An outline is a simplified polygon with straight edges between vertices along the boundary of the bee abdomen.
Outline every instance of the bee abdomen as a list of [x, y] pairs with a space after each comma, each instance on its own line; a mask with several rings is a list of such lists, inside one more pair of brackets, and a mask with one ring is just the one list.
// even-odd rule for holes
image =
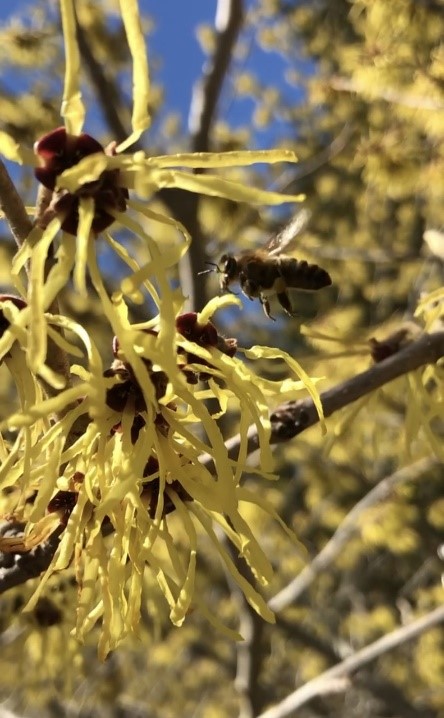
[[316, 264], [311, 264], [303, 260], [299, 260], [292, 258], [287, 259], [281, 259], [280, 272], [288, 288], [291, 288], [315, 291], [331, 285], [332, 281], [328, 272]]

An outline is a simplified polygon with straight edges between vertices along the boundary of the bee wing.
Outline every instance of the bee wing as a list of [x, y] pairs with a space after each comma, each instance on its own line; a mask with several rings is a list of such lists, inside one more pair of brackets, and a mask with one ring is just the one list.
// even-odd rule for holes
[[299, 211], [297, 215], [290, 220], [290, 222], [279, 231], [271, 236], [268, 241], [265, 248], [271, 256], [280, 254], [286, 249], [288, 249], [297, 238], [305, 229], [311, 217], [311, 210], [304, 208]]

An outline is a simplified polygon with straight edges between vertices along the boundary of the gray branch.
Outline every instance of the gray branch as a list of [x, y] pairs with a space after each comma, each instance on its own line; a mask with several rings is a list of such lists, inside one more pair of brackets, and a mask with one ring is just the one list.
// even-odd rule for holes
[[274, 611], [279, 612], [299, 598], [310, 586], [318, 575], [332, 564], [341, 553], [345, 545], [360, 529], [360, 520], [369, 508], [389, 497], [396, 487], [419, 478], [440, 464], [436, 459], [427, 457], [420, 460], [409, 466], [400, 469], [377, 484], [363, 499], [359, 501], [347, 515], [331, 538], [316, 557], [301, 571], [295, 579], [269, 601], [270, 608]]
[[[444, 356], [444, 330], [430, 334], [425, 334], [392, 356], [376, 364], [369, 369], [320, 394], [325, 418], [337, 411], [399, 377], [428, 364], [434, 364]], [[320, 421], [315, 405], [310, 397], [300, 400], [283, 404], [274, 411], [271, 417], [272, 424], [271, 443], [275, 444], [288, 441]], [[230, 458], [236, 460], [240, 445], [240, 436], [236, 435], [226, 442]], [[248, 433], [248, 454], [258, 449], [258, 436], [255, 426], [251, 426]], [[212, 457], [205, 455], [201, 460], [207, 465], [212, 465]]]
[[349, 678], [353, 673], [373, 660], [405, 643], [414, 639], [444, 621], [444, 606], [440, 606], [434, 610], [409, 624], [401, 627], [363, 648], [302, 686], [295, 691], [278, 704], [261, 714], [258, 718], [284, 718], [289, 715], [316, 697], [346, 690], [349, 684]]

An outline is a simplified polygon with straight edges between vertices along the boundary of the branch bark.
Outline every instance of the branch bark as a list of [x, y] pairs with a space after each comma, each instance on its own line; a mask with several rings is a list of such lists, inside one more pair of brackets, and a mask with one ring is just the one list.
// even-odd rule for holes
[[[62, 530], [62, 527], [51, 535], [47, 542], [38, 546], [26, 553], [21, 553], [13, 554], [0, 552], [0, 594], [29, 580], [37, 577], [46, 570], [49, 566], [59, 543], [59, 537]], [[4, 522], [0, 527], [0, 535], [15, 536], [23, 535], [26, 524], [17, 522], [12, 523]]]
[[[227, 571], [227, 579], [232, 599], [235, 605], [239, 623], [238, 629], [244, 641], [238, 641], [235, 646], [236, 654], [236, 675], [234, 683], [239, 699], [239, 709], [238, 718], [254, 718], [262, 709], [265, 704], [259, 678], [264, 658], [264, 649], [263, 640], [265, 625], [264, 621], [248, 603], [242, 591]], [[224, 538], [225, 546], [241, 575], [249, 581], [254, 580], [250, 569], [231, 542]]]
[[[243, 0], [218, 0], [215, 19], [216, 37], [216, 48], [212, 57], [204, 66], [202, 76], [194, 85], [188, 119], [191, 149], [195, 152], [205, 152], [211, 150], [211, 132], [219, 99], [238, 36], [242, 27], [244, 15]], [[198, 272], [204, 268], [207, 255], [205, 247], [207, 243], [198, 218], [199, 199], [197, 195], [191, 196], [181, 190], [165, 190], [160, 195], [180, 222], [185, 225], [193, 238], [189, 252], [179, 266], [181, 284], [188, 294], [188, 310], [201, 310], [208, 301], [207, 282], [198, 279]]]
[[383, 99], [387, 102], [415, 109], [435, 111], [442, 111], [444, 108], [444, 103], [424, 96], [411, 93], [403, 93], [391, 88], [379, 88], [375, 90], [372, 88], [369, 92], [369, 85], [346, 77], [334, 76], [331, 79], [329, 84], [334, 90], [353, 93], [369, 98]]
[[[242, 25], [244, 15], [243, 0], [218, 0], [215, 23], [217, 33], [215, 54], [204, 68], [202, 77], [195, 85], [189, 111], [190, 145], [192, 151], [201, 152], [210, 150], [210, 135], [220, 94], [236, 41]], [[208, 300], [206, 285], [204, 281], [197, 278], [199, 271], [203, 269], [207, 255], [205, 251], [206, 239], [198, 218], [199, 197], [179, 189], [165, 189], [158, 192], [158, 196], [165, 204], [174, 217], [184, 225], [193, 239], [189, 252], [179, 266], [181, 285], [188, 298], [187, 304], [189, 310], [201, 310]], [[117, 88], [103, 70], [102, 66], [97, 62], [91, 49], [87, 34], [77, 21], [77, 38], [80, 50], [108, 126], [116, 139], [123, 140], [128, 134], [118, 109], [123, 105]], [[132, 146], [132, 152], [142, 148], [141, 143]]]
[[0, 209], [4, 214], [18, 247], [20, 247], [32, 229], [33, 225], [27, 214], [22, 200], [16, 189], [2, 160], [0, 158]]
[[218, 0], [215, 22], [217, 37], [216, 49], [212, 58], [204, 68], [202, 77], [194, 86], [189, 115], [189, 128], [191, 132], [192, 145], [193, 151], [198, 152], [207, 151], [210, 143], [209, 138], [221, 92], [232, 57], [233, 51], [243, 24], [244, 16], [243, 0]]
[[[320, 394], [324, 415], [327, 418], [335, 412], [399, 377], [428, 364], [434, 364], [444, 356], [444, 330], [435, 333], [425, 334], [392, 356], [376, 364], [369, 369]], [[315, 405], [310, 397], [296, 401], [283, 404], [274, 411], [271, 417], [272, 424], [271, 443], [275, 444], [288, 441], [320, 421]], [[230, 459], [236, 459], [240, 444], [240, 436], [236, 435], [226, 442]], [[255, 426], [251, 426], [248, 433], [248, 454], [258, 449], [258, 438]], [[205, 455], [201, 459], [207, 466], [212, 464], [211, 456]]]
[[[103, 66], [96, 59], [92, 51], [86, 32], [77, 20], [76, 30], [78, 46], [92, 85], [96, 93], [105, 119], [114, 139], [120, 143], [128, 136], [128, 132], [122, 119], [119, 110], [122, 106], [122, 103], [119, 91], [113, 81], [105, 74]], [[135, 143], [132, 147], [132, 151], [142, 150], [141, 143]]]
[[349, 677], [363, 666], [391, 650], [405, 643], [414, 639], [444, 621], [444, 606], [440, 606], [434, 610], [409, 624], [393, 631], [389, 634], [379, 639], [353, 654], [296, 690], [277, 705], [262, 713], [258, 718], [284, 718], [316, 697], [322, 695], [345, 690], [349, 684]]
[[[22, 200], [14, 184], [11, 179], [4, 163], [0, 160], [0, 207], [4, 214], [18, 247], [21, 246], [33, 228], [33, 224], [27, 214]], [[64, 377], [66, 387], [70, 386], [70, 371], [68, 358], [65, 351], [58, 346], [52, 339], [48, 336], [48, 348], [46, 360], [47, 365], [56, 373]], [[55, 396], [59, 391], [40, 379], [42, 385], [48, 396]], [[54, 300], [48, 310], [55, 315], [59, 313], [58, 300]], [[48, 256], [45, 268], [45, 275], [49, 270], [51, 264], [54, 260], [52, 256]]]
[[320, 573], [330, 566], [340, 554], [347, 543], [360, 528], [360, 519], [370, 507], [386, 499], [397, 486], [417, 479], [440, 464], [434, 457], [427, 457], [397, 471], [383, 480], [376, 486], [360, 501], [356, 504], [318, 555], [301, 571], [299, 575], [269, 601], [270, 608], [275, 612], [279, 612], [299, 598], [309, 587]]
[[[428, 709], [423, 706], [416, 707], [408, 698], [402, 688], [388, 678], [377, 673], [369, 668], [360, 670], [354, 678], [354, 686], [363, 694], [368, 694], [383, 707], [381, 713], [389, 715], [402, 715], [402, 718], [437, 718], [437, 713], [432, 709]], [[288, 640], [300, 645], [301, 653], [307, 647], [315, 651], [327, 659], [330, 665], [334, 665], [350, 655], [353, 649], [347, 645], [347, 653], [342, 652], [345, 644], [341, 643], [341, 650], [332, 642], [318, 635], [302, 621], [290, 620], [282, 615], [276, 615], [276, 627], [284, 631]], [[271, 695], [268, 702], [273, 699]]]

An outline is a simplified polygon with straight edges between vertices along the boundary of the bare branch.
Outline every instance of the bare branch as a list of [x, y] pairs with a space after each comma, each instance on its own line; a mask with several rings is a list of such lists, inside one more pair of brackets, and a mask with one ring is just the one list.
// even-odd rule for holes
[[204, 68], [203, 76], [195, 85], [189, 115], [189, 127], [192, 134], [192, 146], [194, 152], [207, 151], [209, 147], [209, 137], [223, 83], [232, 58], [233, 50], [243, 23], [244, 15], [243, 0], [218, 0], [215, 22], [217, 37], [216, 50], [211, 60]]
[[[209, 138], [219, 96], [237, 37], [242, 25], [243, 15], [243, 0], [219, 0], [216, 15], [217, 43], [213, 58], [204, 71], [204, 76], [195, 87], [190, 112], [191, 146], [194, 151], [207, 151], [209, 147]], [[159, 190], [158, 195], [175, 217], [186, 227], [193, 239], [190, 250], [179, 266], [181, 285], [188, 298], [188, 309], [193, 310], [200, 310], [207, 302], [206, 282], [196, 279], [199, 271], [203, 269], [206, 257], [205, 249], [206, 239], [203, 234], [198, 218], [198, 196], [178, 189]], [[94, 57], [85, 30], [77, 22], [77, 38], [83, 59], [109, 129], [118, 140], [124, 139], [128, 134], [118, 109], [122, 104], [118, 89]], [[136, 143], [131, 150], [141, 149], [140, 143]]]
[[306, 247], [302, 240], [299, 244], [299, 249], [303, 251], [306, 250], [314, 252], [316, 257], [320, 257], [335, 261], [345, 262], [351, 260], [356, 260], [368, 263], [379, 264], [383, 264], [407, 262], [416, 259], [418, 255], [414, 251], [397, 254], [392, 251], [387, 251], [378, 249], [372, 250], [367, 250], [356, 247], [337, 247], [322, 245], [320, 244], [316, 246]]
[[410, 93], [405, 93], [389, 88], [377, 88], [375, 91], [375, 85], [371, 86], [349, 78], [336, 76], [331, 78], [329, 85], [336, 90], [360, 94], [373, 99], [382, 99], [390, 103], [397, 104], [415, 109], [419, 109], [435, 111], [444, 109], [444, 104], [440, 101], [423, 96]]
[[440, 606], [434, 610], [409, 624], [395, 630], [351, 655], [335, 666], [299, 688], [278, 704], [261, 714], [258, 718], [283, 718], [291, 714], [296, 710], [318, 696], [346, 689], [349, 683], [347, 679], [357, 670], [389, 651], [415, 638], [444, 621], [444, 606]]
[[[244, 597], [239, 597], [239, 631], [244, 639], [236, 644], [237, 660], [236, 667], [235, 688], [238, 694], [240, 705], [238, 718], [254, 718], [257, 714], [256, 708], [259, 702], [258, 689], [260, 685], [259, 674], [264, 657], [261, 642], [264, 629], [264, 621], [247, 603]], [[262, 708], [264, 703], [260, 702]]]
[[[399, 377], [425, 365], [435, 363], [444, 356], [444, 330], [430, 334], [425, 334], [392, 356], [376, 364], [369, 369], [320, 394], [325, 417], [329, 417], [335, 412]], [[320, 421], [315, 405], [310, 397], [299, 401], [283, 404], [274, 411], [271, 417], [272, 425], [271, 443], [275, 444], [290, 440]], [[240, 444], [240, 437], [237, 435], [226, 442], [230, 458], [236, 459]], [[258, 449], [258, 438], [255, 426], [251, 426], [248, 435], [248, 454]], [[204, 455], [201, 462], [211, 466], [212, 460], [210, 456]]]
[[[236, 642], [236, 667], [235, 688], [239, 698], [239, 711], [238, 718], [254, 718], [264, 706], [264, 702], [259, 677], [264, 657], [263, 637], [265, 625], [263, 620], [248, 603], [242, 591], [227, 570], [226, 577], [239, 621], [239, 631], [244, 640]], [[231, 542], [224, 537], [224, 544], [241, 575], [249, 581], [253, 580], [251, 570]]]
[[[216, 17], [218, 41], [213, 61], [206, 71], [201, 86], [201, 109], [192, 140], [193, 149], [207, 150], [209, 134], [222, 84], [243, 19], [243, 0], [219, 0]], [[192, 308], [200, 309], [206, 302], [205, 282], [201, 282], [195, 287], [196, 274], [204, 265], [205, 253], [204, 240], [197, 216], [198, 198], [182, 191], [174, 190], [158, 193], [172, 212], [187, 228], [193, 238], [190, 254], [190, 261], [183, 284], [185, 292], [189, 292]], [[96, 91], [109, 128], [118, 140], [125, 139], [127, 133], [116, 107], [121, 106], [118, 90], [106, 75], [92, 53], [85, 30], [77, 23], [77, 40], [92, 83]], [[41, 573], [50, 563], [59, 542], [55, 539], [38, 547], [38, 561], [34, 551], [24, 554], [10, 555], [6, 558], [0, 554], [0, 593]], [[32, 228], [32, 222], [28, 219], [22, 202], [5, 169], [3, 174], [0, 170], [0, 202], [19, 245], [23, 242]], [[66, 355], [60, 356], [61, 350], [51, 342], [51, 351], [47, 357], [48, 366], [60, 373], [60, 367], [65, 367], [65, 375], [68, 381], [69, 369]], [[83, 414], [72, 428], [75, 435], [82, 432], [87, 416]], [[58, 308], [53, 305], [51, 311], [58, 314]], [[1, 561], [7, 561], [7, 565], [2, 566]], [[52, 387], [44, 387], [49, 393]]]
[[14, 185], [4, 164], [0, 158], [0, 208], [8, 222], [12, 233], [19, 248], [34, 227], [26, 212], [23, 202]]
[[[417, 708], [410, 702], [402, 688], [385, 676], [378, 675], [369, 667], [361, 669], [354, 679], [354, 687], [365, 693], [370, 693], [373, 699], [385, 705], [385, 713], [389, 714], [400, 715], [404, 718], [436, 718], [436, 712], [421, 706]], [[319, 653], [327, 659], [330, 665], [333, 665], [352, 653], [352, 647], [347, 645], [346, 654], [336, 646], [317, 634], [303, 622], [288, 619], [284, 614], [277, 614], [276, 619], [276, 626], [285, 631], [285, 638], [300, 645], [303, 653], [305, 646]]]
[[14, 713], [8, 709], [1, 706], [0, 711], [0, 718], [23, 718], [23, 715], [20, 715], [16, 713]]
[[384, 479], [376, 486], [360, 501], [356, 504], [336, 530], [332, 537], [315, 558], [301, 571], [299, 575], [269, 601], [269, 605], [272, 610], [277, 612], [282, 610], [300, 597], [303, 592], [307, 590], [318, 575], [333, 563], [342, 551], [347, 542], [360, 530], [360, 521], [368, 508], [386, 499], [397, 486], [417, 479], [440, 464], [433, 456], [422, 459], [407, 467], [402, 468]]
[[[123, 122], [120, 115], [119, 110], [122, 106], [120, 94], [115, 84], [105, 72], [102, 64], [97, 61], [92, 51], [85, 31], [77, 19], [77, 40], [82, 59], [85, 64], [87, 70], [92, 84], [98, 97], [99, 102], [107, 124], [114, 137], [118, 142], [122, 142], [128, 135], [128, 131]], [[132, 152], [141, 149], [141, 144], [135, 143], [132, 147]]]
[[320, 168], [331, 162], [348, 144], [354, 132], [354, 126], [347, 121], [336, 137], [325, 147], [315, 154], [304, 159], [300, 159], [296, 166], [282, 173], [280, 177], [279, 182], [274, 185], [274, 189], [280, 192], [297, 193], [299, 190], [301, 180], [313, 174]]
[[[29, 580], [38, 576], [47, 569], [50, 564], [59, 543], [59, 538], [62, 528], [60, 528], [52, 534], [46, 542], [25, 553], [16, 553], [16, 554], [0, 552], [0, 594], [14, 587], [22, 584]], [[0, 534], [4, 536], [19, 536], [23, 534], [26, 524], [17, 522], [12, 523], [4, 521], [0, 527]]]
[[[210, 150], [210, 135], [220, 94], [232, 56], [234, 47], [243, 22], [243, 0], [218, 0], [215, 22], [216, 30], [216, 48], [213, 56], [203, 69], [203, 76], [194, 86], [188, 121], [191, 137], [191, 147], [193, 151], [202, 152]], [[198, 279], [198, 272], [204, 268], [207, 255], [205, 248], [206, 242], [198, 218], [199, 199], [181, 191], [165, 191], [161, 196], [181, 222], [185, 225], [193, 238], [189, 253], [184, 257], [179, 266], [181, 284], [188, 297], [188, 309], [201, 310], [208, 300], [207, 283]]]

